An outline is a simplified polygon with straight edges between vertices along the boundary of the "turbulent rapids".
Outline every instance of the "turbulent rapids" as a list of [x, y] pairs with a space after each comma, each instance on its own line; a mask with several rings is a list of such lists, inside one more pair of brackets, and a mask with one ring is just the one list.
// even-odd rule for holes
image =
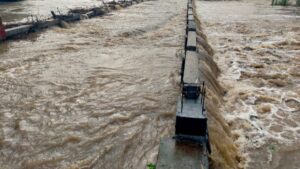
[[68, 29], [55, 28], [40, 34], [33, 34], [28, 38], [13, 42], [1, 43], [0, 82], [0, 106], [1, 110], [0, 117], [0, 168], [145, 168], [146, 164], [155, 161], [160, 138], [172, 133], [178, 93], [178, 86], [180, 65], [176, 53], [182, 49], [185, 22], [183, 17], [185, 5], [184, 0], [170, 1], [150, 1], [115, 12], [108, 16], [87, 20], [75, 25]]
[[203, 26], [208, 39], [215, 50], [215, 54], [214, 58], [222, 72], [218, 80], [225, 90], [224, 101], [219, 111], [225, 119], [228, 126], [232, 133], [232, 137], [238, 148], [242, 156], [241, 161], [246, 161], [245, 168], [262, 168], [267, 169], [300, 168], [299, 162], [300, 154], [299, 146], [300, 130], [300, 95], [299, 91], [300, 51], [300, 24], [299, 7], [282, 7], [278, 6], [274, 7], [270, 6], [270, 1], [264, 1], [258, 0], [239, 2], [234, 1], [226, 2], [216, 2], [198, 1], [197, 4], [198, 13], [203, 21]]

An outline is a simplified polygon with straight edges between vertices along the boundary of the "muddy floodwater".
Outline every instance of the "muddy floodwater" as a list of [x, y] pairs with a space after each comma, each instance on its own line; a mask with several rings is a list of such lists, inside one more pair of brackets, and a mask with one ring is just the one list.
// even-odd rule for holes
[[177, 97], [179, 93], [179, 73], [181, 62], [177, 56], [183, 48], [185, 29], [185, 18], [186, 4], [185, 0], [161, 0], [146, 2], [113, 12], [106, 16], [83, 21], [77, 24], [71, 24], [68, 29], [56, 28], [18, 40], [0, 43], [0, 169], [35, 168], [90, 168], [113, 169], [140, 169], [145, 168], [147, 163], [155, 162], [160, 138], [172, 135], [174, 126], [174, 115], [176, 111]]
[[238, 148], [240, 153], [245, 159], [245, 168], [284, 169], [296, 169], [300, 168], [300, 52], [300, 8], [291, 6], [287, 7], [274, 7], [270, 6], [270, 1], [225, 1], [220, 2], [212, 1], [197, 1], [197, 11], [208, 40], [215, 50], [214, 58], [221, 70], [219, 81], [225, 90], [224, 103], [221, 109], [221, 113], [225, 119], [232, 132], [232, 137]]
[[[32, 16], [37, 17], [35, 16], [42, 17], [46, 17], [50, 16], [50, 11], [52, 10], [56, 12], [66, 12], [69, 8], [83, 7], [98, 6], [102, 4], [102, 1], [94, 0], [22, 0], [18, 1], [6, 2], [1, 1], [0, 4], [0, 16], [2, 16], [4, 21], [17, 21], [21, 19], [23, 19], [27, 20], [32, 18]], [[105, 2], [111, 0], [104, 0]]]
[[[0, 43], [0, 169], [85, 168], [118, 169], [144, 169], [147, 163], [155, 163], [160, 139], [174, 134], [174, 120], [179, 92], [180, 70], [186, 23], [186, 0], [159, 0], [149, 1], [110, 13], [104, 16], [71, 24], [66, 28], [54, 28], [16, 40]], [[212, 148], [211, 161], [213, 169], [259, 168], [268, 169], [300, 169], [300, 8], [291, 6], [287, 7], [271, 7], [269, 0], [245, 0], [243, 1], [195, 1], [196, 13], [199, 17], [199, 23], [196, 15], [198, 49], [201, 80], [206, 81], [207, 91], [206, 102], [210, 139]], [[49, 11], [57, 9], [64, 11], [70, 8], [86, 6], [101, 5], [101, 1], [91, 0], [78, 1], [62, 0], [46, 1], [29, 0], [10, 3], [0, 3], [0, 13], [5, 21], [23, 19], [32, 14], [49, 15]]]

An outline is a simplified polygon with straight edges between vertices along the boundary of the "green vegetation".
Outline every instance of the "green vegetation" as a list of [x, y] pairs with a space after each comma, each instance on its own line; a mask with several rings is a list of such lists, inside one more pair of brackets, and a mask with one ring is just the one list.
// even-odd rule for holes
[[[278, 5], [287, 6], [289, 1], [290, 0], [272, 0], [272, 5]], [[296, 1], [298, 2], [299, 0]]]
[[150, 169], [156, 169], [156, 165], [151, 163], [149, 164], [147, 164], [147, 168]]
[[300, 5], [300, 0], [296, 0], [296, 3], [299, 7]]
[[274, 152], [275, 151], [277, 150], [276, 146], [272, 144], [270, 144], [269, 147], [270, 150]]

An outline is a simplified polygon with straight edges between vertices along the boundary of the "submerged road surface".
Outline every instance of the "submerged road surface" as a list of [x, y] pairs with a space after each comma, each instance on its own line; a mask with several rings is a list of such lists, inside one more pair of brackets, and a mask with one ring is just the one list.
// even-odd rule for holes
[[17, 168], [64, 168], [139, 169], [144, 168], [148, 162], [155, 162], [160, 138], [173, 133], [174, 119], [179, 88], [178, 84], [180, 64], [180, 60], [176, 55], [182, 48], [184, 42], [185, 14], [186, 0], [160, 0], [146, 2], [115, 12], [108, 16], [83, 21], [67, 29], [55, 28], [41, 34], [33, 35], [25, 39], [0, 44], [0, 163], [1, 169]]

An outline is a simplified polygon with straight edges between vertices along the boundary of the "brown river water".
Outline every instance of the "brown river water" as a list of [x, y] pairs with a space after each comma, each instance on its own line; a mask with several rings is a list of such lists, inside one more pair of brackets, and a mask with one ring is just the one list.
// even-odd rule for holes
[[[225, 92], [220, 112], [225, 119], [227, 126], [231, 131], [231, 137], [239, 150], [241, 165], [245, 164], [245, 168], [256, 169], [300, 169], [300, 147], [300, 30], [300, 8], [291, 6], [287, 7], [273, 7], [269, 5], [271, 1], [259, 0], [254, 1], [197, 1], [197, 11], [208, 40], [215, 52], [214, 59], [222, 72], [218, 79]], [[226, 162], [226, 158], [218, 160], [222, 163]], [[234, 167], [226, 165], [228, 169]], [[222, 141], [225, 147], [227, 143]], [[214, 127], [215, 126], [211, 126], [211, 131]]]
[[0, 64], [0, 169], [37, 168], [68, 168], [135, 169], [146, 168], [146, 163], [155, 162], [160, 138], [174, 134], [174, 115], [176, 111], [177, 97], [179, 93], [179, 72], [181, 64], [178, 54], [183, 48], [184, 41], [186, 4], [185, 0], [161, 0], [146, 2], [113, 12], [106, 16], [83, 21], [79, 23], [70, 25], [69, 29], [55, 28], [18, 40], [0, 43]]
[[[137, 169], [146, 168], [146, 163], [155, 163], [157, 155], [159, 140], [163, 137], [173, 135], [177, 97], [179, 93], [180, 70], [185, 31], [186, 0], [160, 0], [146, 2], [114, 12], [106, 16], [83, 21], [70, 25], [68, 29], [55, 28], [17, 40], [0, 43], [0, 169], [37, 168], [68, 168]], [[206, 81], [208, 89], [206, 107], [209, 114], [209, 133], [213, 151], [211, 155], [212, 167], [216, 169], [253, 168], [287, 169], [299, 168], [300, 148], [300, 93], [299, 84], [300, 40], [299, 7], [271, 7], [268, 1], [250, 1], [235, 1], [226, 2], [206, 1], [196, 1], [197, 13], [200, 18], [198, 36], [201, 78]], [[61, 10], [79, 6], [91, 6], [101, 2], [90, 0], [77, 2], [64, 0], [48, 2], [29, 0], [10, 4], [1, 4], [1, 16], [8, 16], [6, 21], [24, 18], [32, 13], [45, 15], [59, 4]], [[19, 3], [24, 5], [21, 9]]]
[[[0, 1], [0, 16], [2, 16], [4, 21], [18, 21], [22, 19], [28, 20], [32, 16], [46, 17], [50, 16], [50, 11], [52, 10], [56, 12], [60, 11], [61, 12], [66, 12], [69, 8], [84, 7], [97, 6], [102, 5], [102, 2], [98, 0], [19, 0], [21, 1], [7, 2]], [[111, 0], [104, 0], [104, 2], [109, 1]]]

